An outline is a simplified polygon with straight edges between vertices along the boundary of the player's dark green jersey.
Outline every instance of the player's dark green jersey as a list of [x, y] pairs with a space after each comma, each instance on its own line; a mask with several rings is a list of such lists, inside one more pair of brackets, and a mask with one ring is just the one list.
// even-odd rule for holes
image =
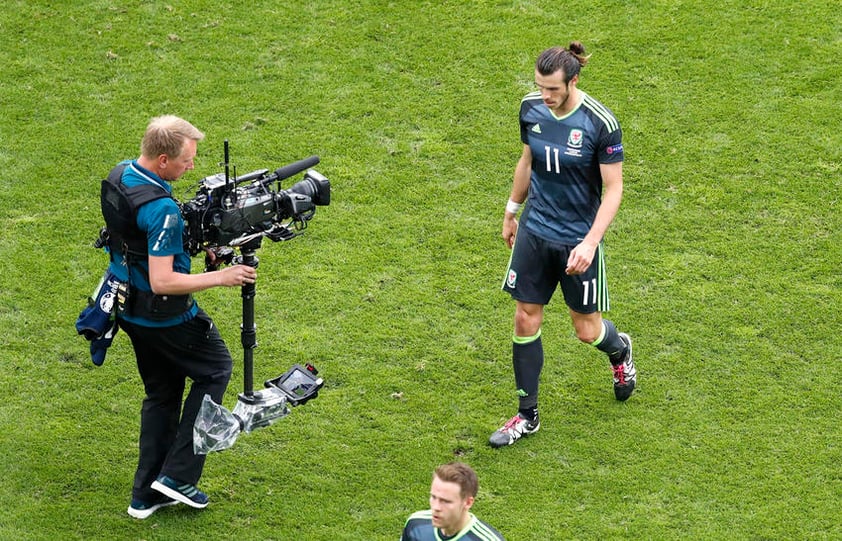
[[430, 510], [416, 512], [409, 517], [404, 528], [400, 541], [504, 541], [504, 537], [495, 529], [471, 514], [471, 520], [465, 528], [453, 536], [449, 537], [444, 536], [441, 531], [432, 525], [432, 514]]
[[621, 128], [613, 113], [599, 102], [580, 90], [583, 100], [578, 107], [563, 117], [557, 117], [542, 100], [541, 93], [536, 91], [526, 95], [522, 101], [520, 111], [521, 141], [530, 146], [532, 157], [532, 170], [527, 206], [521, 219], [521, 225], [534, 234], [547, 240], [566, 245], [577, 245], [590, 230], [601, 202], [602, 182], [599, 165], [624, 161]]

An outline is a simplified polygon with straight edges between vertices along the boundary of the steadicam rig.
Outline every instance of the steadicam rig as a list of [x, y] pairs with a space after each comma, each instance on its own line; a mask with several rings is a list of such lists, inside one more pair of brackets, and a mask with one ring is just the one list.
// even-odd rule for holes
[[[229, 174], [229, 148], [225, 140], [225, 172], [202, 179], [196, 197], [180, 205], [185, 224], [185, 245], [192, 256], [204, 250], [214, 253], [214, 259], [206, 258], [207, 270], [212, 270], [222, 264], [235, 263], [257, 268], [256, 252], [265, 236], [274, 241], [288, 240], [300, 234], [314, 214], [316, 206], [328, 205], [330, 201], [330, 183], [323, 175], [309, 168], [319, 163], [317, 155], [282, 167], [271, 173], [265, 169], [232, 178]], [[193, 445], [195, 454], [205, 454], [232, 446], [240, 433], [268, 426], [289, 414], [291, 406], [301, 405], [316, 397], [324, 382], [312, 364], [295, 365], [282, 375], [265, 381], [262, 389], [254, 389], [254, 351], [257, 346], [254, 307], [255, 283], [248, 283], [241, 286], [242, 307], [241, 341], [243, 348], [243, 389], [232, 412], [205, 396], [193, 429]], [[281, 188], [281, 181], [306, 170], [304, 179], [285, 190]], [[234, 247], [240, 251], [240, 256], [234, 256]], [[271, 183], [278, 183], [273, 191]]]

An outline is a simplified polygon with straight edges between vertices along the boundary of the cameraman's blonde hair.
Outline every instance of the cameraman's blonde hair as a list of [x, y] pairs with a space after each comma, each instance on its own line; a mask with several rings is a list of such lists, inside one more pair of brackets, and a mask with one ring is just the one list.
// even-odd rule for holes
[[171, 158], [176, 158], [181, 154], [185, 140], [190, 139], [200, 141], [204, 138], [204, 134], [189, 122], [174, 115], [163, 115], [152, 119], [148, 125], [141, 144], [141, 155], [153, 159], [163, 154]]

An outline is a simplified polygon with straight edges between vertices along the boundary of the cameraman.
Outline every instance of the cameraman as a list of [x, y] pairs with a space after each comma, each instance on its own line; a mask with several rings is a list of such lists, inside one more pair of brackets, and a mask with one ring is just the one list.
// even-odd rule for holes
[[[232, 358], [212, 320], [193, 300], [191, 293], [218, 286], [236, 287], [256, 282], [256, 273], [253, 267], [239, 265], [201, 274], [190, 274], [191, 260], [183, 245], [184, 223], [169, 184], [193, 168], [198, 143], [205, 135], [188, 122], [175, 116], [161, 116], [151, 120], [142, 139], [141, 156], [135, 160], [121, 162], [113, 172], [126, 188], [151, 185], [164, 190], [163, 197], [144, 203], [138, 208], [134, 234], [146, 238], [140, 256], [125, 245], [127, 254], [112, 244], [110, 270], [120, 279], [129, 284], [127, 300], [117, 316], [120, 327], [130, 336], [146, 395], [142, 404], [138, 462], [128, 514], [143, 520], [162, 507], [181, 502], [195, 508], [205, 508], [209, 498], [196, 487], [202, 473], [205, 455], [194, 455], [192, 444], [193, 425], [206, 393], [217, 403], [221, 402], [232, 372]], [[105, 216], [110, 235], [114, 236], [115, 219]], [[187, 377], [192, 381], [189, 393], [182, 404]]]

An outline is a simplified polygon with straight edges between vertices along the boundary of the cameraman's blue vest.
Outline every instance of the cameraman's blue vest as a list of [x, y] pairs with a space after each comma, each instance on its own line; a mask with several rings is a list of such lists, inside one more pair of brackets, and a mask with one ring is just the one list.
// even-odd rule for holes
[[[148, 247], [147, 234], [137, 226], [138, 209], [145, 204], [163, 198], [172, 198], [171, 194], [162, 187], [149, 184], [127, 187], [122, 182], [123, 172], [129, 163], [121, 163], [115, 167], [101, 183], [101, 211], [106, 223], [105, 242], [110, 250], [110, 258], [114, 263], [114, 252], [123, 253], [127, 265], [131, 267], [136, 262], [148, 259]], [[157, 322], [169, 321], [183, 315], [195, 307], [192, 295], [160, 295], [134, 287], [129, 279], [128, 286], [128, 294], [124, 304], [118, 308], [129, 315]], [[141, 265], [134, 265], [136, 267], [145, 271]], [[148, 276], [144, 276], [145, 280], [149, 281]]]

